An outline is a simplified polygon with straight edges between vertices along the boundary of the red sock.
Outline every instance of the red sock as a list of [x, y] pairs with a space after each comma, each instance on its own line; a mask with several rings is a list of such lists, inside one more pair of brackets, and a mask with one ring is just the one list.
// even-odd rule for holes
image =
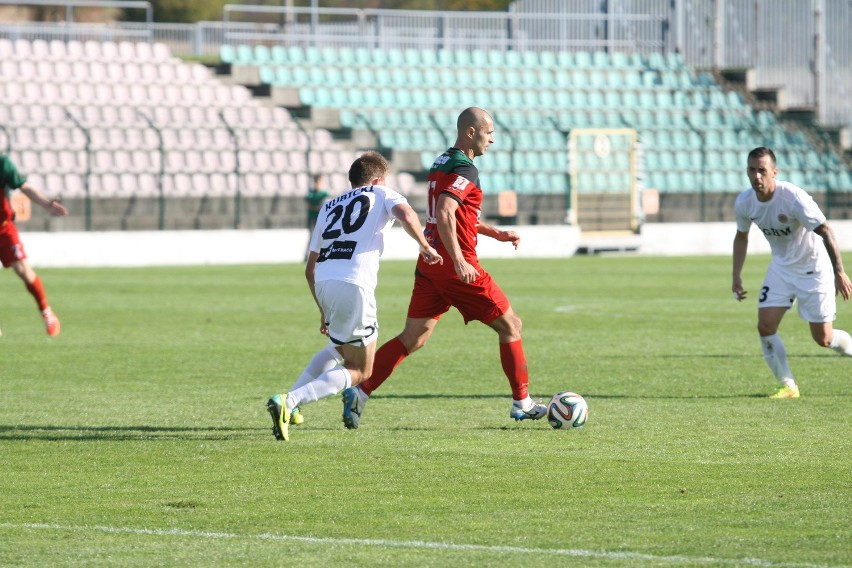
[[369, 396], [376, 389], [391, 375], [394, 370], [409, 354], [405, 346], [399, 338], [393, 338], [380, 347], [376, 353], [371, 377], [359, 385], [360, 389]]
[[503, 369], [509, 381], [514, 400], [524, 400], [528, 395], [528, 370], [521, 339], [507, 343], [500, 343], [500, 356]]
[[37, 302], [40, 310], [46, 309], [49, 305], [40, 278], [37, 275], [32, 283], [25, 283], [27, 289]]

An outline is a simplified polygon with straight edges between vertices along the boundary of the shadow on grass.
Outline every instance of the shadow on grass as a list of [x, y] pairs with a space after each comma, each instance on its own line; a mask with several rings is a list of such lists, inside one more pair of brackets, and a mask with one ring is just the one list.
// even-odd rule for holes
[[256, 435], [258, 428], [210, 427], [193, 427], [139, 426], [80, 426], [70, 425], [66, 426], [52, 425], [0, 425], [0, 441], [10, 440], [77, 441], [129, 441], [152, 440], [191, 440], [224, 441]]
[[[716, 394], [696, 395], [669, 395], [633, 394], [629, 393], [621, 394], [604, 394], [585, 392], [581, 393], [585, 399], [611, 399], [615, 400], [622, 399], [647, 400], [710, 400], [756, 398], [766, 398], [770, 391], [758, 393], [746, 394]], [[377, 400], [383, 399], [414, 400], [478, 399], [486, 399], [490, 398], [510, 401], [509, 395], [464, 395], [442, 394], [377, 394], [370, 398]], [[531, 393], [530, 395], [534, 400], [547, 401], [553, 395], [543, 393], [539, 394]]]

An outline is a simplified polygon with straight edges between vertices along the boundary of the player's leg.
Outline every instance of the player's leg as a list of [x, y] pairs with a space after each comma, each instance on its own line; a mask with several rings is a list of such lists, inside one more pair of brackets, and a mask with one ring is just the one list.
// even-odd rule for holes
[[292, 409], [301, 404], [311, 403], [326, 397], [337, 394], [350, 387], [359, 383], [371, 373], [376, 348], [376, 344], [374, 340], [368, 345], [347, 344], [342, 346], [343, 358], [343, 363], [324, 372], [314, 380], [296, 389], [290, 391], [287, 395], [287, 409]]
[[[821, 345], [832, 349], [842, 355], [848, 356], [852, 356], [852, 337], [848, 332], [839, 329], [833, 328], [831, 324], [816, 324], [810, 323], [811, 327], [812, 335], [817, 343]], [[826, 341], [826, 334], [822, 329], [817, 333], [814, 328], [816, 326], [823, 328], [827, 326], [830, 334], [827, 336], [831, 338]]]
[[416, 274], [404, 329], [398, 336], [382, 345], [377, 351], [372, 376], [357, 387], [345, 390], [342, 397], [343, 405], [342, 419], [347, 429], [358, 428], [365, 404], [371, 394], [386, 380], [408, 355], [424, 346], [434, 330], [441, 315], [448, 311], [451, 306], [443, 296], [440, 287], [424, 276]]
[[798, 396], [798, 388], [789, 365], [786, 348], [777, 331], [782, 319], [789, 308], [783, 307], [766, 307], [758, 309], [758, 327], [764, 359], [781, 387], [772, 396], [776, 398], [794, 398]]
[[48, 335], [55, 336], [60, 333], [60, 322], [49, 305], [41, 279], [37, 274], [30, 266], [26, 258], [22, 258], [11, 263], [10, 267], [21, 279], [24, 283], [27, 290], [36, 302], [43, 318]]
[[852, 356], [852, 338], [848, 332], [834, 328], [832, 323], [835, 318], [837, 309], [835, 288], [833, 271], [826, 270], [819, 272], [811, 279], [804, 279], [799, 285], [804, 291], [798, 293], [798, 310], [801, 317], [809, 322], [812, 337], [818, 345], [832, 349], [842, 355]]
[[[343, 357], [337, 347], [330, 343], [316, 354], [296, 381], [289, 389], [291, 391], [301, 387], [313, 381], [323, 373], [337, 366], [342, 363]], [[297, 425], [304, 423], [304, 418], [298, 405], [292, 410], [289, 423]]]
[[346, 428], [351, 429], [357, 429], [367, 401], [372, 393], [384, 383], [407, 356], [425, 345], [435, 328], [439, 320], [435, 318], [407, 318], [405, 328], [399, 335], [382, 345], [376, 353], [372, 373], [367, 379], [356, 386], [346, 389], [343, 393], [343, 410], [342, 419]]
[[508, 310], [496, 319], [487, 324], [498, 333], [501, 364], [509, 382], [512, 391], [513, 401], [510, 416], [516, 420], [533, 419], [541, 419], [546, 413], [546, 406], [534, 402], [528, 394], [529, 374], [521, 337], [522, 321], [510, 306]]
[[266, 404], [273, 420], [273, 432], [276, 438], [287, 441], [290, 418], [295, 408], [341, 392], [352, 385], [353, 377], [357, 383], [371, 373], [378, 332], [377, 311], [374, 293], [347, 282], [335, 281], [323, 281], [315, 284], [316, 297], [328, 322], [328, 337], [335, 343], [343, 359], [342, 363], [324, 371], [314, 379], [286, 393], [273, 395]]
[[796, 278], [780, 269], [772, 262], [768, 269], [758, 297], [758, 328], [764, 359], [781, 387], [773, 394], [771, 398], [795, 398], [799, 396], [798, 388], [788, 362], [786, 348], [778, 333], [778, 329], [783, 318], [795, 301], [797, 290]]
[[439, 320], [435, 318], [407, 318], [404, 329], [399, 335], [382, 345], [377, 352], [372, 374], [368, 379], [361, 384], [359, 388], [365, 392], [368, 396], [382, 384], [405, 358], [425, 345], [435, 328]]

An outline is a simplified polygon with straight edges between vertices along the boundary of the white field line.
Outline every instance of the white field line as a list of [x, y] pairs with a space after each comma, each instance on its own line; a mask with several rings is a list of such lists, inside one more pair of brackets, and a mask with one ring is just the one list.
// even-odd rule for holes
[[[268, 534], [244, 535], [234, 533], [213, 532], [177, 529], [153, 529], [99, 526], [73, 526], [38, 523], [0, 523], [0, 528], [7, 528], [124, 534], [185, 537], [215, 540], [238, 539], [260, 540], [331, 545], [351, 545], [467, 552], [465, 551], [513, 554], [529, 554], [586, 558], [596, 558], [631, 561], [666, 562], [674, 564], [721, 564], [778, 568], [830, 568], [826, 565], [806, 563], [775, 562], [752, 558], [730, 559], [711, 557], [675, 556], [661, 556], [630, 552], [613, 552], [578, 549], [558, 549], [447, 543], [422, 541], [399, 541], [380, 539], [334, 538]], [[838, 565], [831, 568], [850, 568]]]

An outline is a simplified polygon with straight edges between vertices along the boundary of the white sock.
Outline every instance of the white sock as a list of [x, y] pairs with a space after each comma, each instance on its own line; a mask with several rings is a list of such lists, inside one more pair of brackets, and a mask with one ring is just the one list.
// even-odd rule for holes
[[331, 369], [323, 373], [314, 380], [288, 393], [286, 403], [287, 410], [291, 410], [301, 404], [307, 404], [339, 393], [351, 386], [351, 376], [349, 372], [346, 368], [338, 366]]
[[831, 343], [829, 345], [830, 348], [843, 355], [852, 356], [852, 337], [848, 332], [838, 329], [834, 329]]
[[795, 387], [796, 384], [788, 363], [786, 348], [777, 333], [770, 336], [760, 337], [765, 360], [779, 383], [784, 386]]
[[297, 389], [313, 381], [323, 373], [341, 364], [343, 360], [342, 356], [332, 344], [328, 344], [325, 348], [316, 353], [309, 364], [308, 364], [294, 384], [290, 387], [290, 391]]
[[528, 395], [525, 399], [521, 400], [513, 400], [513, 406], [514, 406], [523, 410], [528, 410], [535, 404]]

